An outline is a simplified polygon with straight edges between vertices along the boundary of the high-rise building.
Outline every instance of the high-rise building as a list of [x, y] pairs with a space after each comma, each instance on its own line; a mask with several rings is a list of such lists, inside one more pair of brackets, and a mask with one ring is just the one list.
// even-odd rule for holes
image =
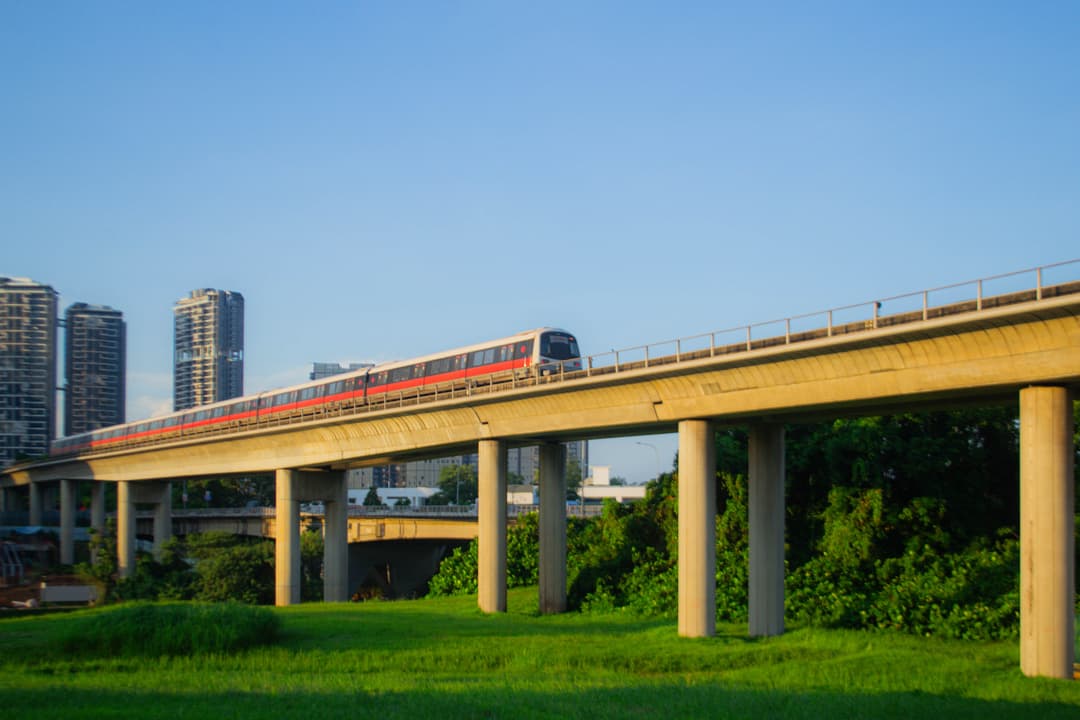
[[57, 308], [58, 295], [52, 287], [24, 278], [0, 277], [0, 466], [6, 466], [21, 458], [46, 454], [55, 431]]
[[65, 314], [65, 363], [66, 389], [64, 403], [64, 435], [73, 435], [125, 422], [126, 330], [122, 313], [109, 307], [79, 302], [68, 307]]
[[174, 410], [180, 410], [243, 395], [244, 298], [239, 292], [211, 289], [196, 289], [188, 297], [178, 300], [174, 307]]

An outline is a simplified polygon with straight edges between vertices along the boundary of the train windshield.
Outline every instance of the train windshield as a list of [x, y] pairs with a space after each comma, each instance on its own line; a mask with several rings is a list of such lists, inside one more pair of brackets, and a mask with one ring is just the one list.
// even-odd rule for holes
[[542, 335], [540, 353], [542, 357], [555, 360], [566, 360], [580, 357], [577, 341], [573, 336], [563, 333], [550, 332]]

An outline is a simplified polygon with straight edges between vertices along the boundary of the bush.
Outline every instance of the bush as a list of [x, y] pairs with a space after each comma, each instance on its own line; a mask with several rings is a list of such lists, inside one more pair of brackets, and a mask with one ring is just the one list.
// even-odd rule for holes
[[145, 603], [135, 602], [80, 614], [60, 640], [62, 651], [70, 655], [113, 657], [134, 656], [147, 657], [229, 653], [276, 641], [280, 621], [270, 609], [245, 607], [234, 603], [216, 604]]

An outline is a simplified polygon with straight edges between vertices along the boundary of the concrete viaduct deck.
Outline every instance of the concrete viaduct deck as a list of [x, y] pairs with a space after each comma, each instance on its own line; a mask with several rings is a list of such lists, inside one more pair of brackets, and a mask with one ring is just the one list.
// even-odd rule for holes
[[[350, 513], [348, 517], [347, 543], [411, 540], [470, 540], [478, 537], [478, 525], [476, 517], [465, 514], [403, 513]], [[172, 510], [172, 534], [182, 535], [214, 531], [256, 537], [275, 538], [277, 526], [275, 508], [234, 510], [225, 509], [188, 511]], [[137, 534], [154, 535], [153, 513], [137, 513]], [[301, 527], [321, 527], [323, 522], [322, 514], [301, 513]]]
[[834, 324], [834, 311], [820, 314], [824, 323], [799, 331], [808, 316], [780, 321], [778, 333], [759, 338], [751, 326], [735, 339], [715, 333], [695, 339], [614, 354], [614, 364], [589, 357], [586, 370], [530, 383], [447, 392], [433, 398], [403, 396], [377, 407], [280, 426], [63, 459], [45, 460], [7, 469], [0, 484], [31, 486], [31, 513], [40, 483], [61, 481], [61, 510], [72, 505], [75, 480], [118, 482], [120, 567], [127, 573], [134, 565], [132, 508], [136, 502], [154, 503], [161, 513], [155, 536], [167, 534], [168, 480], [194, 476], [274, 472], [276, 477], [277, 603], [299, 602], [299, 503], [320, 499], [326, 503], [325, 598], [347, 599], [344, 565], [349, 530], [343, 470], [348, 468], [466, 451], [479, 453], [479, 607], [488, 613], [506, 610], [506, 451], [509, 446], [540, 445], [541, 526], [540, 575], [541, 611], [558, 612], [566, 609], [565, 483], [558, 440], [679, 431], [679, 633], [702, 637], [715, 633], [714, 426], [740, 423], [750, 430], [750, 634], [773, 635], [784, 631], [784, 422], [980, 403], [1019, 403], [1021, 431], [1021, 669], [1029, 675], [1072, 677], [1074, 588], [1072, 399], [1080, 381], [1080, 282], [1043, 286], [1041, 271], [1032, 271], [1035, 282], [1023, 291], [987, 297], [979, 280], [969, 300], [935, 308], [921, 292], [922, 307], [909, 308], [897, 297], [865, 304], [865, 317]]

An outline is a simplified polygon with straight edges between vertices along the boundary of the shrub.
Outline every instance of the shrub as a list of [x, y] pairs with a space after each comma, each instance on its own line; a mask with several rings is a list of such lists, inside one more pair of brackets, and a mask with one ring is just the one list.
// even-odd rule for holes
[[148, 603], [134, 602], [80, 614], [60, 640], [62, 651], [71, 655], [115, 657], [120, 656], [136, 656], [145, 657], [232, 653], [249, 647], [275, 642], [279, 628], [279, 619], [270, 609], [246, 607], [234, 603], [214, 604]]

